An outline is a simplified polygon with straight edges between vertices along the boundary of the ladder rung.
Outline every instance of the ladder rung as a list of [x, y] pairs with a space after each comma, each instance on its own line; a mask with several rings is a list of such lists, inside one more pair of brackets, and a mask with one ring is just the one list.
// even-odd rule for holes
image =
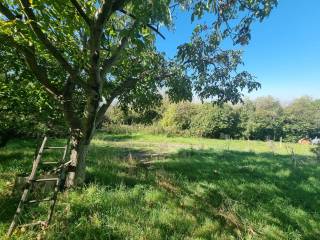
[[38, 225], [47, 226], [47, 221], [36, 221], [38, 222], [34, 222], [32, 223], [19, 225], [20, 228], [23, 227], [33, 226]]
[[58, 164], [60, 162], [51, 162], [47, 161], [49, 162], [43, 162], [40, 164]]
[[53, 200], [51, 196], [50, 198], [46, 198], [37, 200], [35, 199], [36, 200], [31, 200], [26, 203], [33, 203], [42, 202], [49, 201]]
[[58, 181], [58, 178], [44, 178], [42, 179], [38, 179], [32, 181], [37, 182], [52, 181]]
[[67, 147], [46, 147], [43, 149], [65, 149]]

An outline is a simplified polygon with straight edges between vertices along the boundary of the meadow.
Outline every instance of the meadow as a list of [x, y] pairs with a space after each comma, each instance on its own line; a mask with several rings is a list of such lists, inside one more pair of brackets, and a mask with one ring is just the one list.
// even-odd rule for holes
[[[171, 239], [276, 239], [305, 240], [320, 239], [320, 164], [315, 161], [309, 146], [274, 142], [235, 140], [219, 140], [199, 138], [175, 137], [139, 133], [129, 134], [107, 134], [100, 131], [94, 139], [88, 157], [86, 186], [60, 193], [52, 224], [46, 229], [29, 228], [18, 229], [11, 239]], [[31, 170], [36, 142], [32, 140], [20, 140], [10, 140], [6, 147], [0, 149], [0, 236], [4, 236], [20, 198], [12, 194], [15, 176]], [[23, 216], [23, 221], [39, 220], [46, 217], [46, 203], [41, 203]], [[63, 140], [55, 139], [53, 144], [62, 144]]]

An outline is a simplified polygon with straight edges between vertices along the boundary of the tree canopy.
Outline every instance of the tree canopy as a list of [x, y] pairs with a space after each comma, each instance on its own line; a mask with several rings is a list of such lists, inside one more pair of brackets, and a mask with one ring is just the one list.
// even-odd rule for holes
[[[237, 102], [242, 98], [241, 90], [246, 88], [250, 91], [259, 87], [253, 76], [246, 71], [238, 72], [238, 65], [242, 63], [241, 54], [238, 50], [222, 49], [220, 44], [226, 39], [231, 39], [235, 45], [246, 45], [251, 38], [250, 31], [251, 24], [256, 21], [261, 21], [269, 15], [277, 0], [161, 0], [136, 1], [124, 0], [72, 0], [68, 1], [58, 0], [5, 0], [0, 2], [0, 32], [1, 50], [4, 56], [0, 61], [8, 63], [10, 67], [4, 69], [5, 73], [12, 72], [20, 79], [25, 79], [24, 70], [34, 77], [27, 80], [37, 82], [54, 100], [63, 113], [66, 123], [70, 127], [74, 142], [74, 166], [84, 161], [86, 149], [90, 142], [96, 127], [101, 121], [106, 111], [115, 98], [124, 104], [131, 103], [138, 106], [147, 106], [152, 101], [157, 101], [160, 97], [158, 90], [164, 87], [172, 100], [190, 99], [193, 91], [199, 95], [201, 99], [212, 99], [221, 102], [228, 101]], [[211, 16], [212, 22], [205, 24], [198, 24], [193, 32], [191, 41], [180, 46], [175, 59], [168, 60], [154, 48], [156, 36], [164, 37], [159, 30], [160, 25], [170, 28], [174, 26], [173, 16], [177, 8], [191, 12], [191, 20], [200, 19], [206, 16]], [[17, 61], [12, 61], [9, 54], [14, 54]]]

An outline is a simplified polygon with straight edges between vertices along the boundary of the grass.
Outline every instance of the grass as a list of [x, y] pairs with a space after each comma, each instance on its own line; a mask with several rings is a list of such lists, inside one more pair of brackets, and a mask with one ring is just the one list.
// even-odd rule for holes
[[[87, 182], [85, 187], [68, 191], [60, 194], [52, 225], [46, 230], [30, 229], [17, 231], [13, 238], [20, 239], [65, 239], [291, 239], [320, 239], [320, 165], [315, 162], [308, 146], [293, 144], [268, 143], [259, 141], [217, 140], [197, 138], [169, 137], [162, 135], [133, 134], [129, 135], [109, 135], [99, 132], [93, 141], [88, 158], [87, 169]], [[7, 147], [0, 150], [0, 236], [4, 235], [14, 213], [18, 199], [11, 195], [12, 185], [16, 174], [30, 171], [35, 142], [31, 141], [16, 140], [9, 143]], [[24, 217], [29, 219], [46, 218], [45, 205], [39, 205]], [[299, 164], [294, 168], [291, 156], [287, 150], [294, 149]]]

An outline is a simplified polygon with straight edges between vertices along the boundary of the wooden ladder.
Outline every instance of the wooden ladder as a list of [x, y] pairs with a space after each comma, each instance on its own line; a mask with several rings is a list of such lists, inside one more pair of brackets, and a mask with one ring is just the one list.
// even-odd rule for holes
[[[57, 200], [57, 196], [62, 184], [64, 184], [64, 180], [66, 168], [69, 162], [65, 163], [66, 156], [68, 151], [69, 140], [66, 145], [62, 147], [45, 147], [47, 141], [47, 137], [45, 136], [40, 147], [36, 156], [33, 162], [32, 170], [28, 178], [22, 194], [21, 198], [14, 216], [7, 233], [7, 237], [11, 236], [16, 227], [19, 225], [20, 227], [25, 226], [32, 226], [37, 225], [48, 226], [50, 223], [52, 218], [55, 205]], [[48, 216], [46, 221], [39, 221], [27, 224], [20, 225], [18, 224], [19, 218], [23, 210], [24, 204], [29, 204], [43, 202], [45, 201], [50, 201], [50, 207], [48, 212]], [[43, 161], [42, 163], [47, 164], [57, 164], [61, 163], [62, 164], [48, 172], [51, 173], [57, 173], [57, 177], [53, 178], [37, 178], [37, 170], [39, 166], [43, 153], [45, 149], [58, 150], [56, 149], [64, 150], [62, 160], [57, 162], [47, 162]], [[52, 197], [49, 197], [42, 199], [27, 200], [30, 192], [34, 184], [41, 182], [49, 182], [51, 181], [55, 182], [53, 193]]]

